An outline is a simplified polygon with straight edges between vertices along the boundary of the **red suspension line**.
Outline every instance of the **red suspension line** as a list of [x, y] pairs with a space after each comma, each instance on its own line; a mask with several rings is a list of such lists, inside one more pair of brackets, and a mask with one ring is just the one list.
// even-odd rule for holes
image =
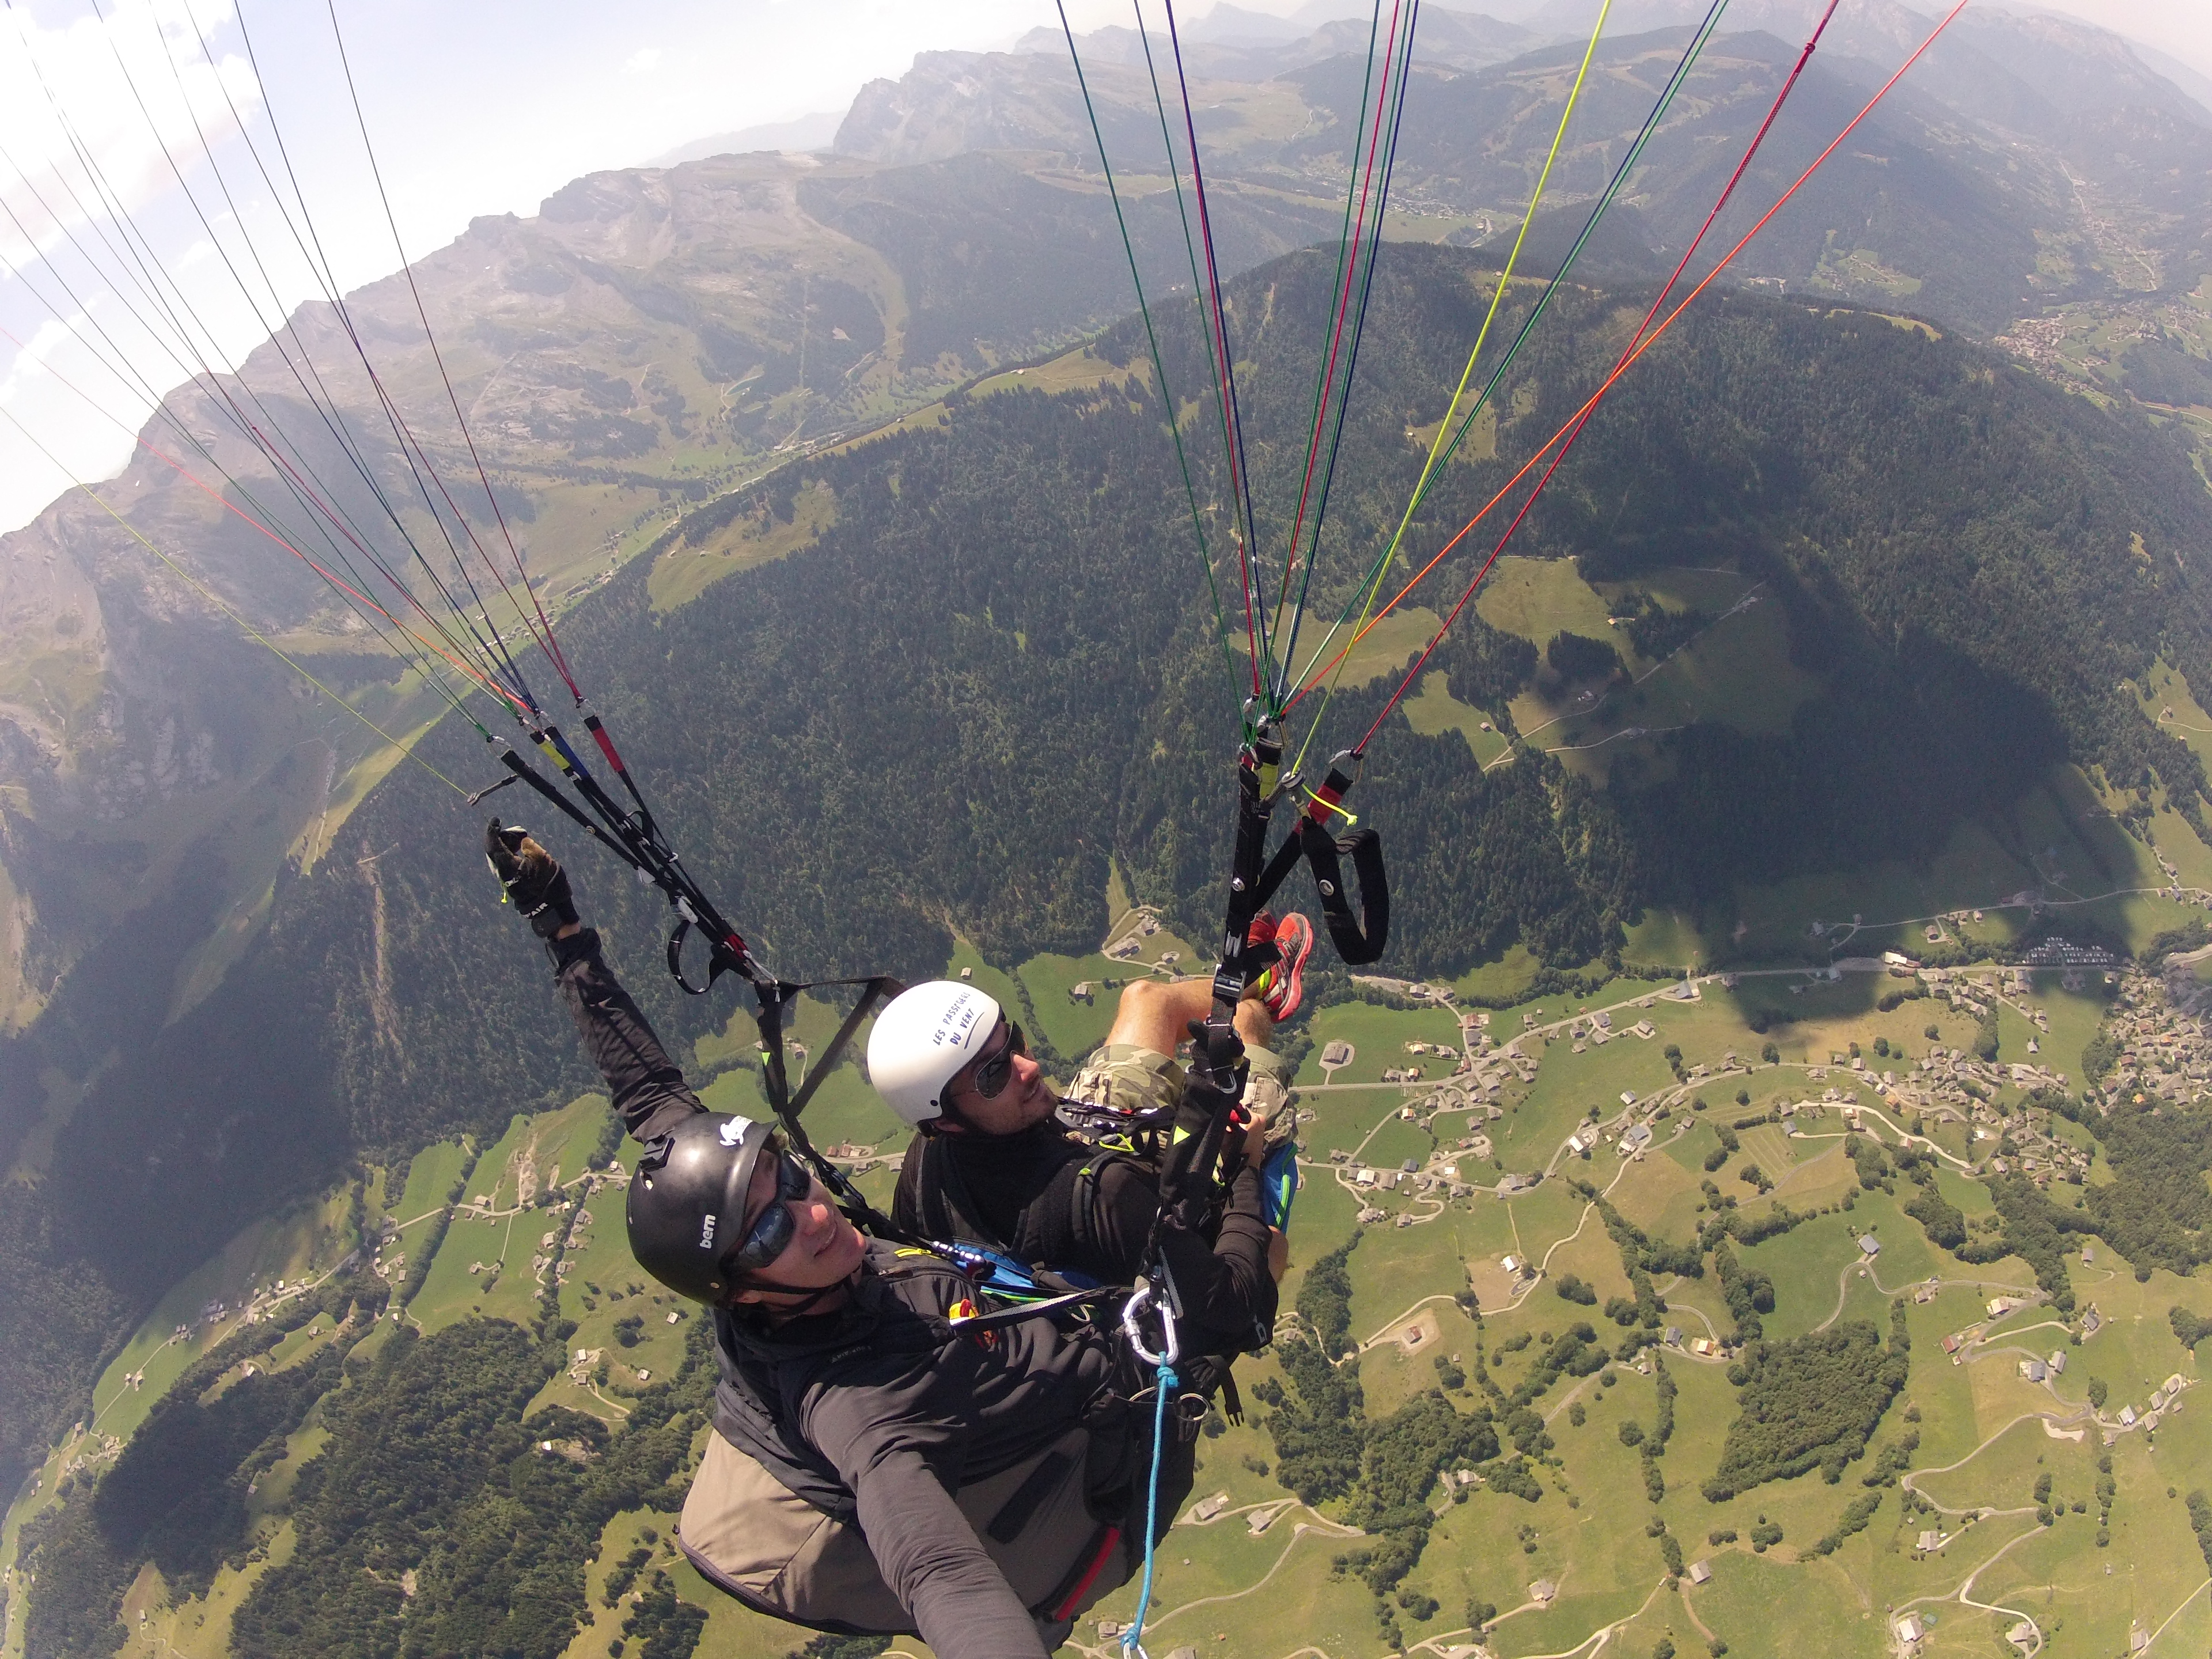
[[[1301, 687], [1292, 703], [1312, 690], [1504, 499], [1563, 441], [1571, 444], [1591, 414], [1629, 368], [1646, 354], [1848, 138], [1965, 9], [1969, 0], [1959, 0], [1929, 34], [1838, 135], [1663, 321], [1626, 355], [1596, 390], [1530, 459], [1336, 655]], [[1444, 632], [1465, 605], [1498, 556], [1495, 551], [1467, 588], [1382, 712], [1385, 716], [1407, 690], [1413, 672], [1428, 659]], [[1362, 740], [1362, 747], [1381, 725], [1380, 717]]]

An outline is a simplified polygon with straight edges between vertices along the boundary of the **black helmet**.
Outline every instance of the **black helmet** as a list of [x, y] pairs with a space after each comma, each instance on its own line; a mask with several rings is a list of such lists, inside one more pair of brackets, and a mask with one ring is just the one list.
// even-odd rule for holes
[[773, 1126], [740, 1116], [701, 1112], [648, 1144], [629, 1184], [625, 1218], [629, 1243], [635, 1259], [657, 1280], [687, 1298], [714, 1305], [725, 1302], [735, 1275], [725, 1264], [743, 1242], [747, 1196], [755, 1165], [774, 1136]]

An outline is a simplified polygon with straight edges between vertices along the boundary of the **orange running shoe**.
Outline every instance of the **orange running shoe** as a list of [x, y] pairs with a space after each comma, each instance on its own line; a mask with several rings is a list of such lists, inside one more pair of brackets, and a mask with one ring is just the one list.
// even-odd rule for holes
[[1248, 937], [1253, 943], [1273, 944], [1278, 957], [1257, 979], [1253, 989], [1278, 1024], [1291, 1018], [1299, 1008], [1303, 996], [1303, 971], [1314, 946], [1315, 934], [1310, 919], [1296, 912], [1278, 920], [1264, 910], [1255, 919]]

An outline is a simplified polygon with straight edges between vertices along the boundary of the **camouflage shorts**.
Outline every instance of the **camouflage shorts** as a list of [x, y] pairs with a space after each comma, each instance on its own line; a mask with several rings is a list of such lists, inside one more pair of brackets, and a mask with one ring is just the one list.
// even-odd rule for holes
[[[1179, 1105], [1188, 1083], [1184, 1067], [1172, 1057], [1138, 1045], [1109, 1042], [1094, 1052], [1078, 1073], [1068, 1092], [1073, 1097], [1120, 1111], [1141, 1112]], [[1245, 1051], [1251, 1064], [1243, 1101], [1255, 1117], [1267, 1125], [1271, 1145], [1287, 1138], [1294, 1115], [1289, 1111], [1283, 1061], [1270, 1050], [1255, 1047]]]

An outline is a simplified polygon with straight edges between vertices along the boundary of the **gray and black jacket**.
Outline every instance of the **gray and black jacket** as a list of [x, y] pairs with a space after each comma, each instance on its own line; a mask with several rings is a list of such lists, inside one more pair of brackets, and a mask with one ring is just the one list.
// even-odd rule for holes
[[[974, 1290], [965, 1276], [935, 1257], [875, 1242], [847, 1306], [769, 1328], [725, 1309], [714, 1311], [719, 1377], [713, 1419], [716, 1431], [817, 1509], [862, 1528], [884, 1578], [933, 1647], [971, 1659], [1032, 1659], [1042, 1651], [1031, 1617], [985, 1552], [950, 1495], [962, 1486], [1017, 1465], [1085, 1423], [1115, 1424], [1126, 1413], [1110, 1340], [1085, 1328], [1066, 1333], [1044, 1318], [1000, 1328], [988, 1343], [956, 1334], [945, 1315]], [[646, 1141], [703, 1107], [602, 957], [597, 933], [588, 928], [554, 945], [558, 987], [629, 1134]]]

